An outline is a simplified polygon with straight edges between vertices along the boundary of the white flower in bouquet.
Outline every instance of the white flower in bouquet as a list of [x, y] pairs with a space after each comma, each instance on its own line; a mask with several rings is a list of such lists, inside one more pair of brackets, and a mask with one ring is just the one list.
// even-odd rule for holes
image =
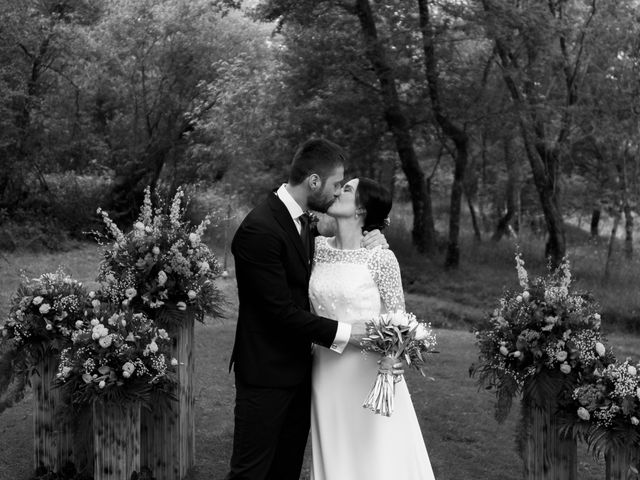
[[93, 381], [93, 377], [91, 374], [87, 373], [86, 373], [82, 375], [82, 380], [87, 384], [92, 382]]
[[189, 290], [187, 294], [188, 298], [191, 300], [195, 299], [197, 295], [195, 291], [193, 290]]
[[529, 291], [524, 291], [522, 295], [522, 298], [526, 301], [528, 301], [530, 297], [530, 295]]
[[425, 327], [423, 323], [417, 322], [417, 327], [416, 325], [414, 336], [415, 340], [420, 341], [426, 340], [429, 336], [430, 334], [429, 330]]
[[556, 357], [556, 358], [558, 361], [563, 362], [567, 359], [568, 355], [569, 354], [565, 351], [564, 350], [557, 352]]
[[193, 232], [189, 234], [189, 240], [193, 246], [197, 246], [199, 244], [200, 240], [200, 237], [195, 233]]
[[578, 416], [583, 420], [587, 421], [590, 419], [590, 415], [589, 411], [585, 408], [583, 407], [579, 407], [577, 411]]
[[132, 288], [127, 288], [125, 291], [125, 295], [129, 300], [133, 298], [137, 295], [137, 291], [136, 289], [131, 287]]
[[135, 365], [131, 362], [126, 362], [122, 367], [123, 373], [123, 377], [124, 375], [126, 379], [127, 378], [135, 371]]
[[171, 361], [171, 365], [173, 366], [177, 366], [179, 363], [177, 359], [176, 358], [172, 358]]
[[507, 356], [509, 353], [509, 351], [507, 347], [503, 345], [504, 346], [500, 346], [499, 350], [500, 352], [503, 356]]
[[161, 269], [158, 273], [158, 283], [160, 286], [164, 286], [168, 278], [166, 273], [162, 270]]
[[518, 358], [520, 358], [522, 354], [521, 353], [521, 352], [517, 350], [518, 351], [513, 352], [513, 357]]
[[203, 261], [198, 264], [201, 275], [202, 274], [209, 272], [210, 268], [210, 266], [208, 262], [207, 261]]
[[90, 291], [88, 295], [90, 299], [93, 299], [95, 297], [95, 293], [94, 291]]
[[596, 342], [595, 347], [596, 353], [601, 357], [603, 357], [605, 355], [606, 351], [605, 346], [600, 342]]
[[571, 371], [571, 366], [567, 363], [566, 362], [560, 365], [560, 371], [565, 374], [569, 374]]
[[152, 341], [152, 342], [148, 344], [146, 350], [148, 350], [148, 352], [155, 353], [158, 351], [158, 347], [157, 343]]
[[108, 336], [101, 337], [98, 341], [101, 347], [103, 348], [107, 348], [111, 346], [112, 342], [112, 338], [110, 335], [106, 335]]
[[160, 248], [158, 246], [154, 246], [152, 249], [152, 253], [157, 256], [158, 255], [160, 254]]
[[40, 296], [35, 296], [32, 301], [33, 305], [39, 305], [43, 302], [44, 298]]
[[176, 307], [177, 305], [178, 310], [183, 311], [185, 311], [187, 308], [187, 306], [185, 302], [179, 301], [181, 302], [177, 302]]
[[47, 322], [45, 326], [45, 329], [49, 331], [53, 330], [53, 326], [52, 324]]
[[138, 221], [134, 223], [134, 229], [141, 232], [145, 230], [145, 226], [143, 222]]
[[635, 366], [631, 365], [629, 365], [627, 369], [629, 375], [635, 376], [637, 374], [637, 370]]
[[414, 316], [412, 319], [412, 315], [399, 310], [386, 314], [386, 319], [391, 325], [402, 326], [404, 327], [409, 326], [412, 320], [416, 320]]
[[39, 312], [44, 315], [45, 314], [49, 313], [50, 309], [51, 311], [51, 306], [47, 303], [43, 303], [39, 308]]
[[104, 389], [106, 385], [106, 382], [103, 380], [101, 380], [98, 385], [100, 389]]
[[164, 340], [168, 340], [169, 338], [169, 336], [166, 330], [161, 328], [157, 330], [158, 336], [160, 338]]
[[637, 417], [633, 416], [632, 416], [630, 420], [631, 420], [632, 425], [637, 426], [640, 424], [640, 421]]
[[112, 316], [108, 318], [107, 323], [112, 326], [116, 326], [117, 325], [118, 317], [119, 317], [118, 314], [113, 314]]
[[93, 299], [91, 302], [92, 305], [94, 309], [99, 309], [101, 302], [97, 299]]
[[100, 324], [100, 321], [96, 318], [95, 318], [91, 320], [90, 324], [95, 327], [96, 326]]

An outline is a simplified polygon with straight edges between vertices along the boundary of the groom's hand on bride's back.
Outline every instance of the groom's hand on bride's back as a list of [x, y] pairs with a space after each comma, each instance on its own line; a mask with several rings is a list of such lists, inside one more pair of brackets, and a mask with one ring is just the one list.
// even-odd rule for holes
[[373, 248], [379, 246], [383, 248], [388, 248], [389, 246], [384, 235], [382, 234], [380, 230], [376, 229], [369, 232], [365, 231], [363, 239], [361, 241], [361, 246], [368, 249]]

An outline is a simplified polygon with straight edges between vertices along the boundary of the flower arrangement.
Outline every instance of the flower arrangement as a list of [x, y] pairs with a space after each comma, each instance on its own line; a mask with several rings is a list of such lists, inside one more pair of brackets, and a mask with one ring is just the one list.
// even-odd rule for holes
[[88, 294], [83, 285], [65, 274], [61, 269], [56, 272], [44, 274], [36, 279], [23, 279], [11, 301], [9, 317], [1, 329], [4, 340], [13, 342], [16, 347], [29, 349], [31, 354], [35, 356], [42, 355], [45, 349], [52, 348], [57, 351], [68, 342], [76, 321], [83, 318], [88, 299]]
[[623, 362], [613, 361], [603, 368], [593, 370], [573, 391], [572, 397], [575, 402], [571, 410], [573, 414], [566, 428], [572, 435], [584, 438], [592, 450], [597, 454], [613, 449], [628, 448], [640, 449], [640, 363], [634, 364], [628, 359]]
[[[194, 228], [186, 219], [183, 203], [184, 191], [179, 187], [167, 212], [162, 204], [154, 210], [151, 199], [151, 193], [149, 187], [145, 191], [144, 201], [138, 218], [129, 232], [125, 233], [111, 220], [107, 212], [97, 209], [108, 231], [106, 237], [111, 243], [107, 246], [100, 267], [98, 279], [112, 302], [143, 311], [170, 326], [172, 321], [179, 322], [181, 315], [166, 315], [167, 312], [193, 312], [198, 320], [203, 321], [205, 315], [219, 315], [222, 297], [213, 280], [221, 273], [216, 256], [202, 240], [203, 235], [211, 222], [209, 216]], [[103, 242], [105, 236], [98, 237]]]
[[433, 349], [437, 342], [429, 324], [417, 321], [416, 317], [411, 313], [398, 311], [381, 315], [378, 319], [366, 323], [366, 337], [360, 342], [364, 353], [373, 352], [382, 355], [381, 368], [377, 375], [376, 380], [363, 406], [378, 414], [389, 417], [393, 413], [395, 385], [401, 378], [394, 378], [392, 371], [393, 364], [402, 359], [409, 365], [417, 369], [424, 375], [422, 368], [425, 364], [425, 356], [430, 353], [435, 353]]
[[471, 366], [470, 373], [478, 376], [480, 385], [495, 390], [497, 395], [496, 418], [502, 422], [508, 413], [514, 396], [522, 392], [527, 401], [539, 406], [547, 405], [550, 400], [558, 400], [560, 404], [571, 402], [572, 387], [583, 374], [610, 363], [611, 355], [605, 348], [600, 330], [601, 319], [597, 305], [589, 295], [570, 292], [571, 276], [569, 263], [565, 259], [558, 269], [543, 277], [537, 277], [530, 282], [521, 255], [516, 253], [516, 265], [521, 291], [508, 292], [499, 300], [499, 307], [487, 316], [476, 332], [476, 337], [480, 352], [479, 362]]
[[75, 329], [71, 335], [72, 344], [61, 352], [57, 376], [58, 384], [69, 386], [74, 404], [87, 404], [98, 397], [106, 401], [149, 400], [149, 396], [153, 389], [161, 390], [173, 383], [172, 370], [178, 364], [177, 360], [170, 357], [171, 340], [167, 332], [159, 327], [143, 313], [137, 313], [103, 304], [83, 321], [78, 321]]

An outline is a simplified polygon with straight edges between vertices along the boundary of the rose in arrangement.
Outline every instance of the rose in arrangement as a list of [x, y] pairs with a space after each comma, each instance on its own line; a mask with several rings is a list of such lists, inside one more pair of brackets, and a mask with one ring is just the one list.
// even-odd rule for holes
[[[424, 375], [422, 368], [425, 364], [426, 355], [435, 352], [436, 339], [429, 324], [418, 321], [412, 313], [397, 311], [381, 315], [378, 319], [366, 323], [366, 336], [360, 343], [365, 354], [372, 352], [381, 355], [383, 364], [393, 365], [397, 361], [402, 359], [410, 366], [417, 369]], [[395, 384], [400, 378], [395, 378], [390, 368], [378, 372], [375, 382], [363, 406], [378, 414], [389, 417], [393, 413]]]
[[197, 226], [191, 226], [185, 218], [183, 202], [184, 192], [180, 187], [173, 198], [167, 213], [162, 205], [153, 210], [150, 188], [146, 188], [140, 214], [132, 229], [126, 233], [120, 230], [104, 210], [98, 210], [108, 231], [107, 236], [108, 244], [100, 234], [98, 240], [106, 246], [98, 277], [111, 301], [152, 315], [167, 326], [173, 321], [181, 321], [181, 315], [164, 315], [160, 313], [190, 310], [201, 322], [206, 314], [216, 316], [221, 313], [222, 295], [213, 281], [221, 274], [217, 258], [201, 238], [212, 221], [208, 216]]
[[148, 401], [153, 390], [168, 391], [168, 387], [175, 382], [172, 374], [178, 361], [170, 356], [171, 341], [168, 333], [157, 325], [143, 313], [136, 313], [111, 306], [103, 303], [100, 308], [77, 325], [71, 336], [72, 345], [64, 349], [61, 354], [57, 378], [58, 385], [68, 387], [75, 404], [87, 404], [97, 398], [114, 401], [133, 400]]

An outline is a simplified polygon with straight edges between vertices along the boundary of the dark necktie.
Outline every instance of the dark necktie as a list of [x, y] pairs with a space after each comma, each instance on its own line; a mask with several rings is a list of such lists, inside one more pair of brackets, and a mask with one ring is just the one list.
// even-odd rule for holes
[[301, 225], [301, 229], [300, 233], [303, 246], [304, 250], [309, 258], [310, 256], [310, 217], [308, 213], [303, 213], [299, 218]]

